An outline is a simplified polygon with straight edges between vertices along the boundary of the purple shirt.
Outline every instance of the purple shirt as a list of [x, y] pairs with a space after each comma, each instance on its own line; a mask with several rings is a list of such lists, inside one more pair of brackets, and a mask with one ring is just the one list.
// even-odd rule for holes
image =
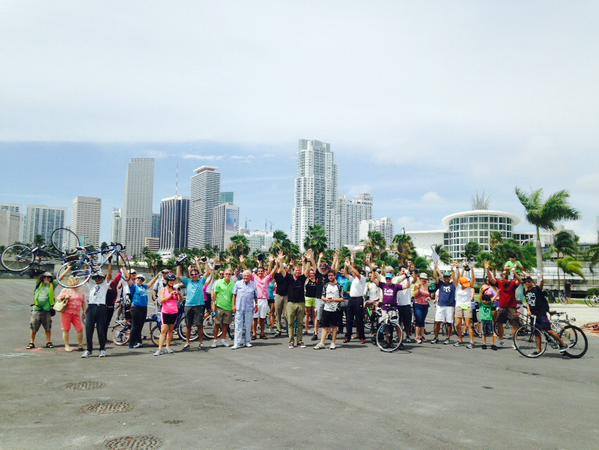
[[382, 301], [383, 305], [393, 305], [397, 304], [396, 296], [399, 291], [403, 290], [403, 286], [401, 284], [385, 283], [379, 283], [379, 287], [381, 288], [383, 293], [383, 297]]

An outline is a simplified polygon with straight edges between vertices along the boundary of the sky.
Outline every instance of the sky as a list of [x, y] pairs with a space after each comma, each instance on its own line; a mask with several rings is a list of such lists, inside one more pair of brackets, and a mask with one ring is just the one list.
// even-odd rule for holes
[[216, 165], [222, 171], [223, 190], [235, 190], [242, 224], [247, 217], [251, 228], [263, 228], [265, 220], [289, 232], [298, 138], [312, 138], [330, 142], [340, 169], [340, 191], [350, 196], [369, 190], [375, 197], [375, 216], [390, 216], [398, 229], [439, 229], [443, 215], [470, 208], [471, 195], [484, 190], [491, 198], [491, 207], [523, 215], [513, 188], [571, 191], [571, 203], [581, 211], [583, 220], [565, 225], [589, 241], [596, 242], [599, 186], [599, 30], [595, 25], [599, 1], [518, 1], [264, 1], [56, 1], [4, 0], [0, 5], [0, 155], [6, 168], [0, 178], [0, 201], [69, 206], [76, 195], [96, 195], [104, 199], [102, 237], [110, 238], [110, 209], [122, 205], [127, 161], [136, 155], [157, 157], [155, 203], [174, 192], [178, 165], [181, 193], [188, 194], [192, 169], [204, 164]]

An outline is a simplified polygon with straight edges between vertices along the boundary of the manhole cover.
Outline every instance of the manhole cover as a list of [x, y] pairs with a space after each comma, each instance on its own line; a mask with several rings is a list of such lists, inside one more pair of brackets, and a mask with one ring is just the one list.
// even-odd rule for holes
[[91, 403], [83, 406], [80, 410], [84, 413], [97, 414], [112, 414], [116, 413], [127, 412], [131, 410], [132, 406], [128, 402], [124, 401], [99, 401], [97, 402]]
[[105, 383], [97, 381], [82, 381], [84, 382], [68, 383], [65, 385], [65, 389], [72, 390], [83, 390], [81, 391], [99, 389], [105, 387]]
[[106, 449], [129, 450], [144, 450], [157, 449], [162, 445], [162, 441], [158, 437], [147, 435], [140, 436], [125, 436], [107, 440], [104, 444]]
[[176, 425], [181, 424], [185, 421], [178, 419], [172, 419], [168, 420], [164, 420], [163, 423], [165, 424]]

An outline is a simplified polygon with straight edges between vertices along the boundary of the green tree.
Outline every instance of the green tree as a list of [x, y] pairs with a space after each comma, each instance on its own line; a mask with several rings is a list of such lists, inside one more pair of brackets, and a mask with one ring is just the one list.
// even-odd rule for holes
[[304, 249], [312, 249], [316, 256], [317, 255], [323, 252], [327, 249], [327, 239], [325, 229], [320, 225], [309, 226], [306, 237], [304, 241]]
[[464, 250], [464, 256], [468, 261], [475, 260], [476, 260], [481, 251], [480, 246], [477, 242], [473, 241], [470, 241], [465, 245]]
[[581, 214], [574, 208], [568, 202], [570, 194], [564, 190], [559, 191], [553, 194], [543, 203], [543, 189], [538, 189], [528, 194], [516, 187], [515, 191], [516, 195], [526, 211], [526, 217], [529, 223], [535, 227], [536, 231], [536, 249], [537, 269], [539, 273], [543, 274], [543, 260], [542, 247], [540, 237], [540, 230], [554, 231], [556, 227], [556, 222], [564, 220], [578, 220]]
[[444, 246], [440, 244], [437, 244], [433, 246], [433, 250], [438, 256], [439, 254], [440, 261], [444, 263], [445, 264], [451, 264], [452, 259], [451, 256]]
[[158, 253], [150, 251], [148, 247], [143, 247], [142, 254], [143, 260], [146, 264], [149, 270], [155, 273], [163, 268], [163, 264], [161, 256]]
[[[579, 261], [570, 260], [562, 262], [565, 257], [573, 257], [578, 254], [579, 250], [578, 242], [579, 238], [573, 233], [565, 231], [561, 231], [555, 234], [553, 244], [551, 248], [552, 253], [554, 253], [556, 257], [558, 285], [558, 291], [561, 287], [560, 272], [562, 265], [570, 270], [577, 270], [577, 265], [572, 263]], [[564, 270], [564, 283], [566, 273]]]
[[596, 245], [591, 246], [586, 256], [586, 260], [587, 258], [589, 262], [589, 267], [592, 273], [594, 273], [594, 269], [597, 264], [599, 264], [599, 244], [594, 244]]
[[564, 274], [572, 275], [576, 275], [584, 279], [583, 266], [581, 262], [570, 256], [566, 256], [566, 257], [559, 259], [557, 263], [558, 268], [564, 272]]
[[291, 252], [292, 241], [288, 237], [286, 233], [280, 230], [273, 231], [273, 243], [270, 248], [269, 251], [271, 255], [276, 256], [281, 252], [289, 256]]
[[399, 261], [401, 265], [406, 265], [408, 260], [414, 260], [416, 256], [415, 248], [412, 240], [411, 236], [404, 234], [398, 234], [393, 237], [391, 244], [391, 249], [397, 253]]
[[386, 242], [384, 238], [383, 234], [377, 231], [369, 231], [367, 240], [364, 243], [364, 253], [370, 254], [373, 261], [377, 261], [381, 259], [385, 256], [386, 252]]
[[241, 256], [247, 256], [250, 252], [249, 240], [246, 236], [239, 234], [231, 237], [231, 244], [229, 248], [231, 255], [237, 258]]
[[422, 272], [426, 272], [429, 270], [430, 266], [429, 267], [429, 262], [425, 257], [421, 256], [416, 256], [413, 260], [414, 266], [415, 264], [416, 271], [420, 273]]
[[40, 247], [45, 244], [45, 239], [42, 235], [38, 234], [36, 234], [34, 238], [33, 245], [33, 247]]

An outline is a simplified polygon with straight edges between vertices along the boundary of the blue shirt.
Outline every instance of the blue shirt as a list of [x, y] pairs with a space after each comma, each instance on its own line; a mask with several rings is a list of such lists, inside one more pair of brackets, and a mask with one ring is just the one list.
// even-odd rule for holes
[[452, 283], [447, 283], [447, 284], [442, 281], [440, 281], [438, 285], [439, 293], [438, 306], [450, 306], [455, 307], [456, 302], [455, 301], [455, 296], [456, 286]]
[[237, 310], [242, 311], [253, 311], [255, 307], [255, 302], [258, 296], [257, 288], [255, 282], [251, 281], [247, 284], [242, 280], [237, 281], [234, 289], [234, 295], [236, 295], [236, 301], [235, 306]]
[[187, 306], [201, 306], [205, 305], [204, 290], [205, 283], [206, 279], [202, 277], [197, 282], [189, 278], [182, 278], [182, 282], [186, 285], [187, 296], [185, 304]]
[[148, 303], [148, 289], [149, 289], [148, 285], [138, 285], [136, 284], [130, 287], [130, 293], [132, 300], [132, 306], [137, 307], [147, 307]]
[[275, 296], [275, 288], [276, 286], [274, 282], [270, 282], [272, 283], [269, 286], [269, 298], [270, 300], [274, 300]]
[[350, 297], [349, 293], [351, 286], [351, 280], [341, 275], [337, 275], [337, 281], [340, 286], [341, 286], [344, 300], [345, 299], [349, 299]]

